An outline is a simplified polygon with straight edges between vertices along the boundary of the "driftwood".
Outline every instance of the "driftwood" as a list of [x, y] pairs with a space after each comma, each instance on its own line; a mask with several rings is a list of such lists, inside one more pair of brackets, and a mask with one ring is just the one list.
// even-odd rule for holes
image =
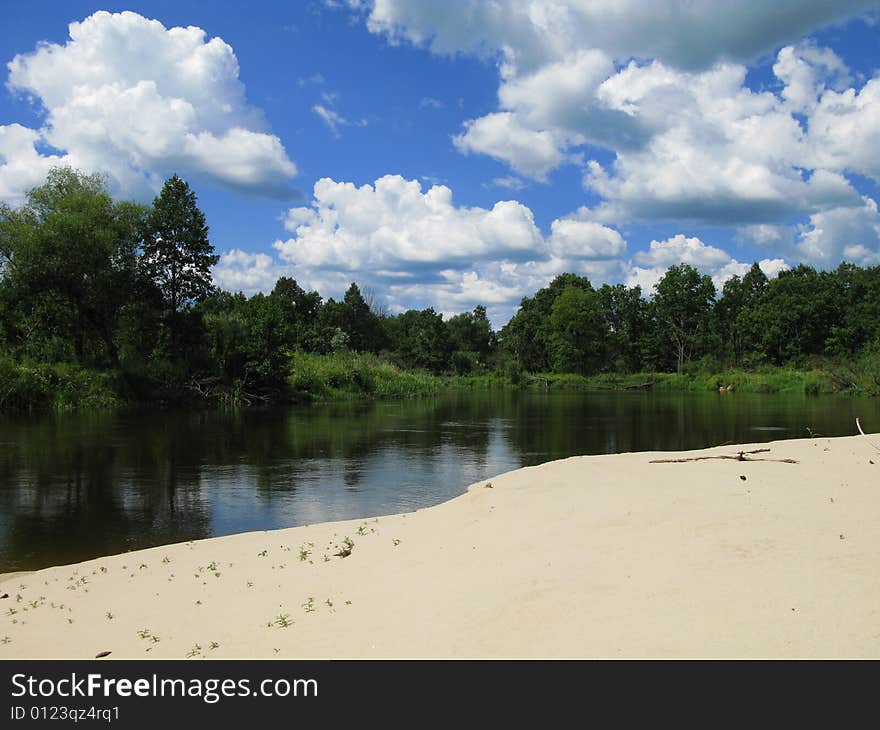
[[628, 385], [623, 387], [623, 390], [649, 389], [653, 387], [655, 381], [649, 381], [640, 384]]
[[674, 459], [662, 459], [652, 460], [648, 463], [680, 463], [707, 460], [720, 459], [733, 460], [742, 462], [747, 461], [768, 461], [794, 464], [799, 463], [793, 459], [779, 459], [749, 458], [749, 454], [763, 453], [771, 451], [768, 447], [749, 451], [740, 451], [734, 455], [720, 455], [693, 457]]
[[[863, 430], [859, 420], [858, 416], [856, 419], [856, 423], [859, 433], [863, 436], [867, 436]], [[869, 441], [867, 442], [871, 445], [876, 451], [880, 452], [880, 447]]]

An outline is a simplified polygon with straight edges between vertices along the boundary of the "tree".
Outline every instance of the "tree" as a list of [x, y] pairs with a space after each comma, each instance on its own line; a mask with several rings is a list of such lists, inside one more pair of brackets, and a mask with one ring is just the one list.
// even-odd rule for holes
[[768, 285], [768, 280], [758, 264], [754, 263], [744, 277], [733, 276], [724, 283], [722, 290], [722, 297], [716, 304], [714, 310], [715, 323], [718, 336], [727, 355], [737, 365], [741, 365], [746, 357], [754, 358], [758, 340], [753, 313], [763, 297]]
[[524, 298], [517, 313], [501, 331], [501, 340], [506, 351], [513, 355], [519, 367], [530, 372], [549, 371], [552, 367], [552, 359], [550, 338], [551, 334], [549, 319], [553, 304], [558, 296], [567, 288], [572, 287], [586, 291], [593, 289], [589, 279], [572, 273], [564, 273], [554, 278], [548, 286], [538, 291], [533, 298]]
[[455, 315], [446, 321], [446, 325], [452, 350], [453, 365], [459, 374], [464, 374], [475, 369], [485, 368], [497, 345], [497, 338], [492, 329], [484, 306], [478, 305], [473, 311]]
[[379, 318], [373, 311], [362, 295], [356, 283], [352, 282], [343, 299], [343, 316], [345, 320], [342, 328], [348, 335], [349, 347], [356, 351], [378, 352], [384, 345], [384, 335]]
[[51, 169], [44, 184], [31, 190], [24, 205], [16, 210], [6, 208], [0, 211], [0, 255], [2, 259], [4, 299], [13, 305], [14, 311], [7, 313], [5, 330], [27, 354], [39, 360], [72, 359], [85, 364], [117, 366], [119, 361], [116, 337], [121, 313], [133, 296], [137, 277], [136, 265], [139, 236], [145, 215], [144, 207], [130, 202], [113, 203], [101, 176], [84, 174], [70, 168]]
[[147, 218], [142, 257], [142, 266], [146, 276], [158, 286], [163, 295], [171, 337], [172, 352], [176, 354], [179, 334], [179, 314], [194, 303], [201, 301], [213, 291], [211, 268], [219, 260], [209, 239], [204, 215], [196, 203], [196, 196], [187, 183], [174, 174], [166, 181]]
[[318, 318], [322, 303], [321, 295], [316, 291], [306, 292], [292, 277], [281, 277], [277, 281], [269, 297], [274, 302], [281, 312], [282, 339], [289, 350], [301, 349], [307, 351], [318, 349], [316, 343], [318, 335]]
[[448, 366], [450, 354], [450, 345], [447, 330], [441, 315], [436, 313], [432, 307], [421, 311], [409, 310], [399, 315], [389, 322], [395, 352], [406, 367], [423, 368], [436, 373], [445, 370]]
[[621, 284], [612, 286], [604, 283], [597, 291], [600, 304], [608, 327], [607, 364], [612, 370], [635, 372], [642, 368], [640, 345], [647, 327], [647, 304], [641, 295], [641, 289], [637, 286], [629, 288]]
[[596, 291], [569, 286], [565, 288], [555, 300], [551, 309], [550, 322], [552, 330], [550, 340], [554, 371], [584, 374], [591, 374], [596, 372], [602, 367], [608, 335], [608, 329]]
[[694, 355], [708, 331], [709, 317], [716, 293], [714, 285], [708, 276], [702, 275], [693, 267], [686, 263], [670, 267], [654, 288], [655, 314], [661, 335], [671, 344], [678, 372]]

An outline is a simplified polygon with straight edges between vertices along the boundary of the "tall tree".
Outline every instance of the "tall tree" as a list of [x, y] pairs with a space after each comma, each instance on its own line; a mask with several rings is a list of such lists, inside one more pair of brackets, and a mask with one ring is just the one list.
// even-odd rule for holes
[[678, 372], [693, 357], [706, 334], [708, 329], [710, 311], [714, 302], [716, 290], [710, 278], [688, 264], [681, 264], [676, 266], [671, 266], [655, 286], [654, 300], [657, 322], [672, 348]]
[[604, 316], [598, 296], [593, 289], [586, 290], [570, 286], [565, 288], [555, 300], [551, 309], [550, 322], [552, 329], [550, 340], [554, 371], [584, 374], [593, 374], [602, 368], [608, 337], [608, 326]]
[[103, 178], [63, 167], [50, 170], [45, 183], [29, 192], [26, 202], [20, 209], [0, 209], [0, 241], [5, 299], [15, 304], [14, 326], [24, 353], [41, 360], [71, 359], [91, 365], [118, 364], [116, 333], [120, 312], [133, 295], [136, 275], [136, 253], [145, 212], [143, 207], [129, 202], [114, 203], [107, 192]]
[[219, 260], [209, 239], [204, 215], [197, 205], [196, 196], [187, 183], [175, 174], [165, 183], [148, 216], [143, 246], [142, 265], [145, 273], [161, 290], [165, 304], [171, 336], [171, 345], [175, 350], [178, 342], [179, 314], [193, 304], [202, 300], [214, 290], [210, 270]]

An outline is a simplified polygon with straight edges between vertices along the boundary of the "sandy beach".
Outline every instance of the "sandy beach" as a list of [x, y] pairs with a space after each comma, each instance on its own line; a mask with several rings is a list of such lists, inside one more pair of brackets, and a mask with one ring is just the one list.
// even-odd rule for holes
[[[0, 578], [0, 638], [0, 658], [91, 658], [104, 651], [116, 658], [598, 657], [880, 657], [880, 459], [878, 435], [723, 447], [677, 454], [667, 452], [576, 457], [511, 472], [471, 486], [464, 495], [438, 506], [407, 514], [238, 535], [161, 547]], [[653, 460], [731, 455], [764, 448], [744, 461], [724, 458], [653, 464]]]

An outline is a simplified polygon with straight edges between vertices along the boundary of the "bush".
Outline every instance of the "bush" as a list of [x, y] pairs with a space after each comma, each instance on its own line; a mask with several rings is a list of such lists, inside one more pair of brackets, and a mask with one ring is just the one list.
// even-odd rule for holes
[[0, 410], [7, 411], [36, 410], [57, 410], [66, 411], [81, 408], [105, 408], [119, 404], [112, 376], [107, 373], [98, 372], [67, 363], [18, 363], [8, 358], [0, 358]]

